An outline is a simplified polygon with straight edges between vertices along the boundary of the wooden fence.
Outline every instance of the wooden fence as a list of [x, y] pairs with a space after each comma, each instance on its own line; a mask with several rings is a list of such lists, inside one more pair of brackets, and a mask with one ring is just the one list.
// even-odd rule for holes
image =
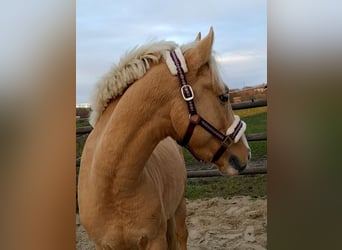
[[[247, 109], [251, 108], [262, 107], [267, 106], [267, 100], [258, 100], [253, 102], [247, 102], [232, 104], [233, 111], [234, 110]], [[211, 177], [217, 176], [221, 176], [218, 170], [196, 170], [190, 171], [190, 169], [187, 173], [188, 178]], [[267, 173], [267, 167], [265, 162], [263, 166], [253, 166], [253, 164], [245, 170], [240, 173], [240, 175], [257, 174], [263, 174]], [[262, 141], [267, 140], [267, 134], [265, 131], [264, 133], [248, 134], [246, 136], [248, 141]], [[85, 127], [80, 127], [76, 129], [76, 136], [88, 134], [92, 131], [92, 126], [83, 126]], [[80, 160], [79, 157], [76, 161], [76, 166], [80, 166]]]

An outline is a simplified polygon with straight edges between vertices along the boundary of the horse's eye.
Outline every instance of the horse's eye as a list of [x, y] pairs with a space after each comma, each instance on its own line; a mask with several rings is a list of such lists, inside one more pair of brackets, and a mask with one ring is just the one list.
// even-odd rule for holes
[[226, 103], [228, 102], [229, 98], [229, 94], [227, 93], [223, 94], [218, 96], [221, 102]]

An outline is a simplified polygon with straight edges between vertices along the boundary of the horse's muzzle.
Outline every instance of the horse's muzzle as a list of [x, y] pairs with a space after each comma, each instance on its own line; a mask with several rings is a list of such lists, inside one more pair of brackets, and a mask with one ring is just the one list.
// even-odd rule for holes
[[237, 157], [233, 155], [229, 158], [229, 163], [230, 163], [232, 167], [240, 172], [244, 170], [246, 168], [247, 164], [241, 164]]

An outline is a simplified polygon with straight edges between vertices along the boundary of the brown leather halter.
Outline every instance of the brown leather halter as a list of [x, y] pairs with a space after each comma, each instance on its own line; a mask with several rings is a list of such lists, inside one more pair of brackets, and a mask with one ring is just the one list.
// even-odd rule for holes
[[233, 132], [227, 135], [222, 133], [213, 126], [198, 114], [193, 100], [194, 98], [194, 94], [191, 86], [187, 82], [184, 71], [181, 65], [181, 63], [175, 52], [171, 50], [170, 55], [175, 65], [177, 70], [177, 74], [180, 81], [181, 89], [181, 93], [183, 98], [186, 102], [188, 107], [189, 115], [189, 124], [186, 132], [182, 140], [177, 142], [182, 146], [187, 147], [196, 126], [199, 125], [216, 138], [221, 141], [221, 145], [214, 155], [211, 161], [213, 163], [217, 161], [227, 149], [229, 147], [236, 141], [238, 135], [241, 129], [245, 129], [246, 125], [239, 119], [234, 127]]

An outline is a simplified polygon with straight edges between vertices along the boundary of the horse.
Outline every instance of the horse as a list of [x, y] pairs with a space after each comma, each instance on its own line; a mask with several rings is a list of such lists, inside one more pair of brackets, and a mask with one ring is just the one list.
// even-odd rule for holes
[[201, 39], [200, 33], [194, 41], [181, 46], [169, 41], [158, 41], [135, 48], [129, 52], [106, 74], [97, 83], [93, 97], [90, 123], [94, 127], [87, 139], [82, 153], [78, 185], [78, 197], [80, 221], [90, 238], [95, 244], [97, 249], [135, 249], [148, 250], [187, 249], [186, 206], [185, 202], [186, 170], [183, 156], [180, 145], [184, 146], [198, 159], [205, 162], [213, 162], [223, 175], [236, 175], [246, 167], [251, 154], [244, 132], [247, 125], [234, 114], [229, 101], [229, 90], [220, 76], [212, 51], [214, 32], [212, 26], [207, 36]]

